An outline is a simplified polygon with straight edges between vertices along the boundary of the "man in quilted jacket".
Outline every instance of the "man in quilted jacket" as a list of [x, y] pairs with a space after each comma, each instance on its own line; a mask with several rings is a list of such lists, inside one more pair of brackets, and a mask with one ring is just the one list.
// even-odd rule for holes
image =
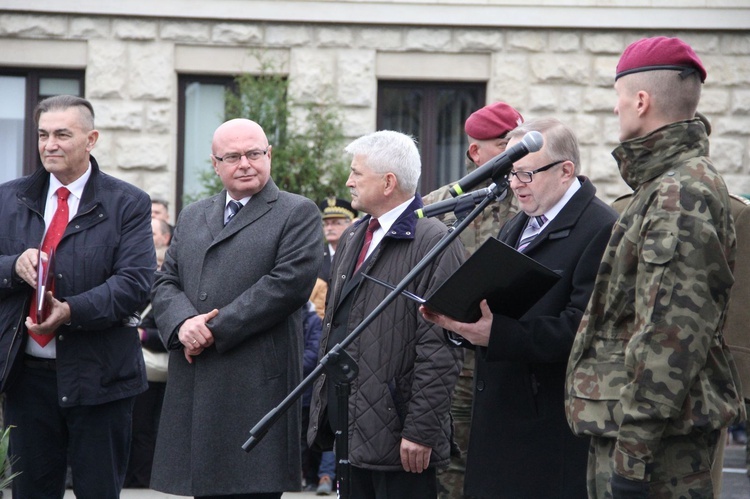
[[[349, 460], [351, 464], [351, 498], [437, 498], [436, 467], [448, 465], [450, 458], [450, 415], [451, 395], [461, 367], [461, 351], [447, 346], [441, 329], [427, 322], [419, 315], [417, 303], [399, 295], [345, 349], [359, 365], [348, 403], [348, 418]], [[349, 181], [353, 208], [367, 215], [342, 235], [332, 266], [332, 275], [320, 346], [321, 357], [347, 337], [383, 300], [391, 290], [364, 278], [363, 273], [394, 284], [401, 281], [446, 233], [445, 225], [435, 219], [417, 219], [414, 210], [422, 207], [421, 197], [415, 193], [422, 166], [413, 138], [393, 131], [379, 131], [354, 140], [345, 150], [353, 156]], [[333, 431], [339, 427], [334, 383], [325, 375], [319, 378], [313, 388], [308, 441], [326, 450], [333, 446]], [[406, 289], [422, 297], [441, 284], [462, 262], [465, 250], [456, 239]]]

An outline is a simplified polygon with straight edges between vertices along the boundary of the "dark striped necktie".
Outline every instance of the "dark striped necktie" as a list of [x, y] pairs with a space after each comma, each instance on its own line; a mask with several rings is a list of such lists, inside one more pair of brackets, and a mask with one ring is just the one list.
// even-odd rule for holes
[[237, 201], [231, 200], [230, 200], [228, 204], [228, 209], [229, 207], [230, 212], [225, 223], [226, 226], [231, 220], [240, 210], [243, 206], [243, 204]]
[[541, 229], [548, 220], [544, 215], [534, 217], [530, 217], [526, 227], [521, 237], [517, 247], [519, 252], [523, 252], [526, 248], [541, 231]]

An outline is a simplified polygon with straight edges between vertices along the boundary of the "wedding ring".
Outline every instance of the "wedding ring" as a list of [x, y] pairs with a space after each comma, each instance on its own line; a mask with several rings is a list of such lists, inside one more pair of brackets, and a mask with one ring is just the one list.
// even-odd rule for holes
[[192, 341], [192, 344], [196, 344], [197, 342], [194, 338]]

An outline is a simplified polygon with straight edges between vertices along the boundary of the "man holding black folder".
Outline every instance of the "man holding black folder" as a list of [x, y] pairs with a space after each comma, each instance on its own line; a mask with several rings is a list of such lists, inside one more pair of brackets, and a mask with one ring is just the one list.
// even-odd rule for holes
[[[576, 331], [592, 290], [599, 263], [617, 214], [598, 198], [590, 180], [580, 174], [580, 158], [577, 140], [569, 127], [554, 119], [539, 119], [527, 122], [509, 133], [509, 147], [514, 147], [530, 130], [542, 133], [544, 141], [542, 149], [517, 161], [510, 173], [511, 187], [522, 211], [503, 227], [498, 238], [559, 274], [561, 278], [540, 300], [518, 319], [490, 311], [486, 301], [481, 304], [482, 316], [476, 323], [462, 323], [422, 307], [425, 318], [461, 336], [456, 338], [477, 347], [472, 432], [468, 451], [465, 487], [466, 497], [565, 498], [586, 497], [587, 442], [573, 437], [566, 423], [563, 402], [566, 363]], [[534, 480], [529, 479], [528, 470], [534, 470]]]
[[[156, 265], [150, 220], [150, 201], [146, 192], [102, 172], [91, 154], [99, 135], [94, 126], [94, 110], [86, 99], [63, 95], [48, 98], [38, 104], [34, 117], [38, 127], [38, 146], [43, 167], [29, 176], [0, 185], [0, 313], [0, 372], [6, 397], [6, 424], [11, 425], [10, 444], [14, 472], [21, 472], [12, 482], [14, 497], [61, 498], [65, 487], [67, 464], [71, 467], [75, 496], [83, 498], [118, 498], [122, 487], [130, 446], [132, 410], [135, 396], [147, 389], [145, 368], [138, 337], [136, 312], [142, 309], [148, 297]], [[44, 297], [38, 288], [41, 283], [47, 288]], [[37, 307], [37, 294], [44, 306]]]

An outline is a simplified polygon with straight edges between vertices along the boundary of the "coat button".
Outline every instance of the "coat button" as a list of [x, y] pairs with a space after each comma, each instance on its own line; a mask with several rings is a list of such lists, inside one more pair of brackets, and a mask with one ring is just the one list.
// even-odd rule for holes
[[59, 335], [58, 338], [59, 341], [63, 341], [64, 339], [64, 335]]
[[476, 384], [477, 391], [483, 391], [485, 387], [485, 383], [484, 380], [478, 380]]
[[67, 396], [63, 396], [61, 400], [63, 401], [61, 402], [66, 402], [68, 401], [68, 397]]
[[201, 301], [205, 301], [207, 297], [207, 293], [206, 292], [202, 292], [201, 294], [200, 292], [199, 298]]

